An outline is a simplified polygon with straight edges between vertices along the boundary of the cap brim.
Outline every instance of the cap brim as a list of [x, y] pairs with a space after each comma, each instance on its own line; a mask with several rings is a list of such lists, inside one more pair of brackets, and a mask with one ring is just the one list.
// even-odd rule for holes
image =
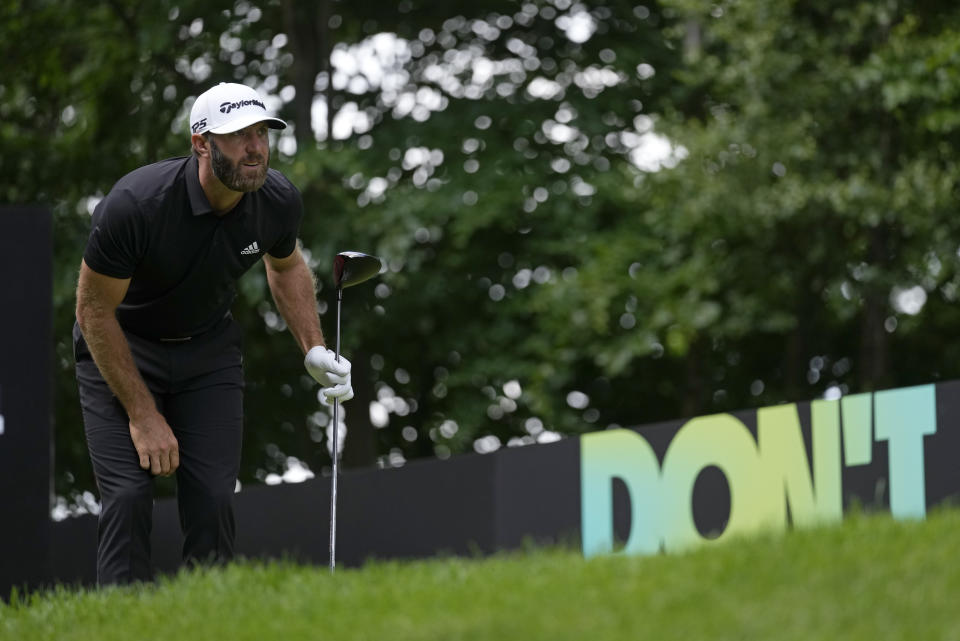
[[207, 130], [211, 133], [218, 134], [222, 134], [231, 133], [245, 128], [256, 123], [265, 122], [269, 128], [276, 129], [284, 129], [288, 126], [284, 121], [277, 118], [269, 117], [265, 117], [256, 114], [252, 114], [238, 118], [218, 127]]

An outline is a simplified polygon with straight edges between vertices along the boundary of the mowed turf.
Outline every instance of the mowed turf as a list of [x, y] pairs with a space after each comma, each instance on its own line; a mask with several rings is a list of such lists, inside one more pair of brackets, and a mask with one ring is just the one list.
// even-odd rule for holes
[[392, 640], [608, 640], [792, 639], [801, 640], [960, 639], [960, 509], [937, 510], [921, 522], [895, 522], [888, 516], [853, 515], [840, 525], [732, 541], [700, 547], [688, 553], [645, 557], [610, 556], [585, 560], [573, 550], [541, 549], [487, 558], [373, 563], [359, 570], [340, 569], [332, 576], [325, 567], [305, 567], [287, 563], [239, 563], [223, 569], [184, 573], [147, 587], [100, 590], [58, 590], [0, 607], [0, 639], [31, 641], [190, 640]]

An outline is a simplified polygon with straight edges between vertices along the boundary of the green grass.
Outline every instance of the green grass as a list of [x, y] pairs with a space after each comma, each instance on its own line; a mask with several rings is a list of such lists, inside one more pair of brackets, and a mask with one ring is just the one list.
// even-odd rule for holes
[[896, 522], [885, 516], [852, 515], [841, 525], [740, 540], [695, 549], [685, 554], [641, 558], [614, 556], [585, 560], [572, 550], [546, 549], [479, 559], [446, 559], [418, 562], [380, 562], [330, 575], [326, 568], [279, 563], [243, 563], [216, 570], [185, 572], [150, 586], [96, 591], [59, 589], [0, 607], [0, 639], [21, 641], [242, 640], [363, 639], [391, 640], [520, 639], [524, 640], [755, 639], [810, 640], [960, 639], [960, 509], [944, 509], [931, 514], [925, 522]]

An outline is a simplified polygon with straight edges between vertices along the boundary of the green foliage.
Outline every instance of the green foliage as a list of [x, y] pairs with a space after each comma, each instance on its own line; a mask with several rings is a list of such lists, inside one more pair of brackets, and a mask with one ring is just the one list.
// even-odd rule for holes
[[[957, 135], [960, 130], [960, 13], [948, 2], [867, 2], [837, 5], [816, 0], [659, 1], [429, 3], [245, 2], [213, 8], [201, 2], [7, 2], [0, 4], [4, 73], [0, 83], [0, 200], [48, 203], [55, 213], [57, 490], [63, 495], [92, 488], [72, 376], [71, 329], [75, 276], [95, 200], [122, 174], [138, 165], [186, 152], [185, 118], [193, 97], [216, 80], [243, 80], [274, 96], [293, 129], [278, 140], [273, 163], [302, 189], [307, 213], [300, 235], [319, 277], [324, 327], [332, 343], [334, 298], [328, 270], [335, 252], [351, 248], [382, 255], [390, 268], [375, 282], [347, 291], [344, 304], [344, 351], [355, 364], [358, 398], [348, 406], [347, 456], [353, 465], [451, 453], [521, 443], [618, 424], [625, 425], [960, 376], [960, 346], [950, 339], [958, 321]], [[329, 420], [272, 305], [261, 271], [243, 279], [235, 312], [246, 329], [247, 425], [241, 480], [246, 483], [283, 470], [292, 455], [318, 470], [329, 462], [325, 429]], [[332, 138], [322, 120], [309, 122], [313, 103], [334, 113]], [[343, 62], [361, 51], [381, 64], [377, 71]], [[374, 400], [388, 422], [374, 430], [365, 408]]]
[[960, 581], [953, 552], [960, 514], [953, 510], [933, 514], [927, 522], [894, 522], [887, 516], [856, 516], [840, 526], [732, 541], [684, 554], [642, 558], [614, 556], [584, 560], [575, 550], [533, 550], [480, 560], [451, 559], [411, 562], [376, 562], [356, 571], [301, 567], [288, 563], [245, 563], [214, 570], [186, 572], [152, 586], [94, 591], [59, 590], [26, 598], [11, 606], [0, 605], [0, 638], [69, 641], [128, 639], [139, 631], [161, 629], [176, 638], [262, 639], [266, 638], [429, 639], [744, 639], [954, 639], [960, 632], [954, 604]]

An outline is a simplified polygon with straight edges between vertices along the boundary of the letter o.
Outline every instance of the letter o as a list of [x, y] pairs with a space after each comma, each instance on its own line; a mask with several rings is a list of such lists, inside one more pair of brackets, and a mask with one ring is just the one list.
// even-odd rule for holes
[[776, 489], [765, 477], [755, 440], [747, 427], [741, 421], [729, 414], [718, 414], [693, 419], [687, 422], [673, 438], [663, 461], [661, 479], [662, 515], [664, 519], [661, 535], [666, 550], [676, 550], [707, 541], [698, 531], [693, 518], [692, 497], [695, 482], [701, 470], [710, 465], [716, 465], [726, 476], [730, 491], [731, 505], [728, 523], [724, 531], [716, 541], [738, 533], [752, 532], [776, 522]]

